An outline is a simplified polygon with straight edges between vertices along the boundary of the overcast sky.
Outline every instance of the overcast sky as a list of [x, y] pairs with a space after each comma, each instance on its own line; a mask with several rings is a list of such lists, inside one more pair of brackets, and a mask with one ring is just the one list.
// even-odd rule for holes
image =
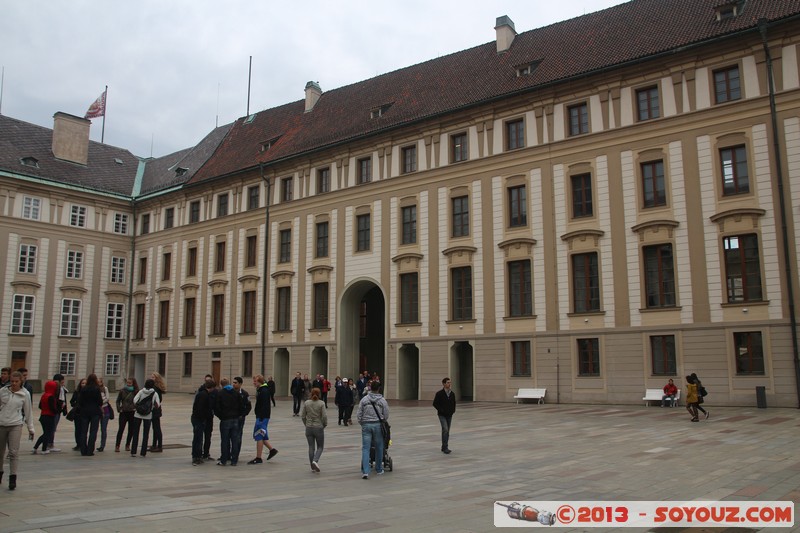
[[[307, 81], [318, 81], [324, 92], [421, 62], [495, 40], [495, 18], [508, 14], [519, 33], [619, 4], [624, 0], [406, 0], [402, 2], [365, 1], [183, 0], [143, 0], [120, 2], [93, 0], [0, 0], [0, 66], [4, 69], [1, 114], [50, 128], [58, 110], [81, 117], [108, 84], [105, 143], [125, 148], [139, 156], [161, 156], [197, 144], [213, 127], [231, 122], [247, 113], [248, 63], [252, 55], [251, 113], [302, 99]], [[100, 142], [103, 118], [95, 118], [92, 123], [91, 138]]]

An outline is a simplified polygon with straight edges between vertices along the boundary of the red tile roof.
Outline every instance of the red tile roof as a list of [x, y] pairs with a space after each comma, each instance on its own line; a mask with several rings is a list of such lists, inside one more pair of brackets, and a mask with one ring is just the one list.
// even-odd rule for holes
[[[464, 108], [526, 91], [533, 91], [551, 84], [755, 28], [758, 20], [764, 18], [770, 21], [800, 17], [800, 0], [747, 0], [742, 15], [717, 22], [715, 8], [721, 0], [633, 0], [620, 5], [517, 35], [508, 51], [497, 54], [495, 41], [323, 93], [311, 112], [305, 113], [303, 100], [259, 112], [251, 123], [245, 124], [244, 118], [238, 120], [214, 154], [189, 182], [197, 182], [310, 152]], [[539, 60], [531, 75], [517, 77], [516, 67]], [[371, 120], [370, 110], [388, 103], [393, 104], [383, 116]], [[267, 150], [261, 150], [262, 143], [279, 136], [279, 140]]]

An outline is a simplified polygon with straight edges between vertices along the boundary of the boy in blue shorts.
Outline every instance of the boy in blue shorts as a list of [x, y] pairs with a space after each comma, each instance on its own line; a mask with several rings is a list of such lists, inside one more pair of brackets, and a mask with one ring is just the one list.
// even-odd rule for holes
[[249, 465], [259, 464], [263, 463], [262, 455], [265, 444], [269, 451], [267, 458], [268, 461], [277, 454], [278, 450], [271, 445], [269, 441], [268, 430], [268, 425], [271, 414], [270, 392], [263, 375], [260, 374], [253, 377], [253, 383], [256, 388], [256, 400], [254, 411], [256, 418], [253, 437], [256, 442], [257, 451], [255, 458], [247, 463]]

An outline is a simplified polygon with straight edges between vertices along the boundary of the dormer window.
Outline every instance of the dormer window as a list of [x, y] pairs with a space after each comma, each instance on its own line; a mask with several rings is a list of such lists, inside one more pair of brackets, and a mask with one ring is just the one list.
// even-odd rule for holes
[[20, 159], [20, 161], [22, 165], [34, 168], [39, 168], [39, 166], [38, 159], [28, 156], [30, 157], [25, 157]]
[[737, 17], [742, 13], [745, 2], [744, 0], [726, 0], [715, 6], [716, 17], [717, 21], [721, 21]]
[[277, 136], [273, 138], [268, 140], [261, 143], [261, 149], [260, 147], [261, 152], [264, 152], [268, 150], [277, 143], [281, 136]]
[[538, 61], [534, 61], [516, 66], [516, 73], [517, 77], [527, 76], [532, 74], [541, 61], [537, 60]]
[[114, 162], [118, 165], [123, 165], [123, 161], [119, 158], [114, 158]]
[[253, 122], [256, 116], [256, 114], [255, 113], [250, 115], [245, 119], [244, 124], [249, 124]]
[[375, 119], [380, 117], [384, 115], [392, 105], [392, 103], [388, 103], [372, 109], [370, 113], [370, 118]]
[[180, 177], [184, 175], [188, 170], [187, 168], [181, 167], [177, 167], [175, 170], [176, 177]]

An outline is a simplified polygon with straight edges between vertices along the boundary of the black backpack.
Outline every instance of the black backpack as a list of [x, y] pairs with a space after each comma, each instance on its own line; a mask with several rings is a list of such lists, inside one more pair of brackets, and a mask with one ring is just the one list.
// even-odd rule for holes
[[145, 416], [151, 414], [153, 409], [153, 393], [137, 401], [135, 406], [137, 414]]

